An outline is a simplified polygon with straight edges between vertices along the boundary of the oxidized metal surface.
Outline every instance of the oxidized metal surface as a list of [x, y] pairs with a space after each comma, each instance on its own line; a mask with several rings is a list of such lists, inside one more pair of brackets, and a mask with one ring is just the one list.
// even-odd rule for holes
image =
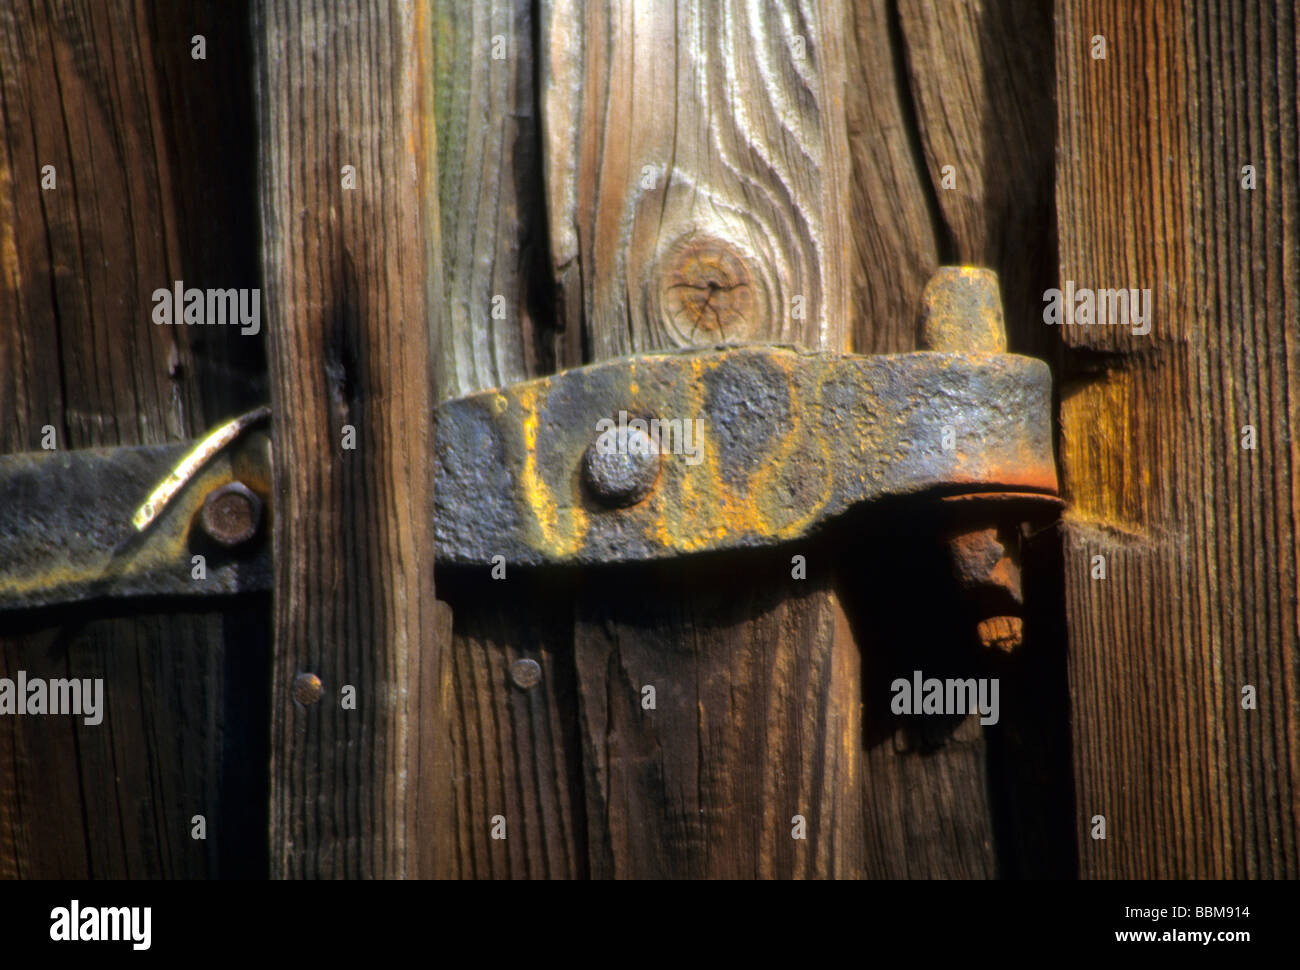
[[[498, 555], [516, 564], [586, 564], [650, 560], [706, 551], [764, 546], [809, 534], [854, 506], [892, 497], [982, 492], [1055, 493], [1057, 484], [1052, 450], [1050, 372], [1045, 362], [1015, 355], [980, 353], [922, 353], [880, 356], [836, 355], [758, 346], [644, 355], [604, 363], [447, 402], [437, 412], [435, 535], [440, 563], [488, 564]], [[610, 509], [584, 484], [583, 457], [605, 421], [630, 427], [634, 419], [657, 419], [661, 464], [656, 482], [639, 503]]]
[[947, 545], [954, 575], [969, 607], [975, 614], [977, 635], [984, 647], [1009, 652], [1019, 648], [1023, 637], [1023, 598], [1020, 563], [1020, 527], [1005, 523], [1000, 526], [969, 525], [950, 533]]
[[583, 479], [591, 492], [602, 504], [612, 507], [622, 507], [635, 504], [645, 497], [657, 482], [661, 461], [657, 443], [644, 431], [623, 428], [599, 435], [587, 448], [583, 460]]
[[542, 670], [537, 661], [527, 658], [515, 660], [510, 669], [511, 679], [515, 686], [523, 690], [531, 689], [540, 683], [542, 676]]
[[[237, 557], [212, 543], [196, 525], [206, 495], [233, 480], [232, 461], [239, 470], [239, 478], [266, 497], [270, 484], [268, 442], [264, 434], [251, 434], [191, 473], [183, 486], [171, 493], [143, 533], [133, 525], [132, 513], [195, 447], [195, 441], [170, 445], [26, 453], [0, 457], [0, 609], [44, 606], [103, 597], [222, 594], [271, 588], [270, 552], [265, 543]], [[192, 555], [205, 555], [205, 578], [193, 578]]]
[[295, 678], [292, 690], [294, 698], [297, 702], [305, 706], [309, 706], [316, 703], [321, 699], [323, 692], [323, 683], [317, 674], [308, 672], [298, 673]]
[[218, 544], [232, 548], [248, 541], [256, 534], [261, 521], [262, 503], [256, 494], [241, 482], [233, 481], [216, 489], [208, 494], [201, 509], [200, 522], [206, 535]]
[[1005, 353], [1007, 347], [998, 278], [994, 270], [967, 266], [941, 266], [933, 274], [924, 291], [920, 342], [923, 349], [935, 351], [959, 351], [985, 353]]
[[154, 489], [136, 511], [132, 520], [137, 531], [144, 531], [161, 513], [174, 496], [193, 478], [206, 463], [252, 425], [270, 416], [270, 406], [262, 406], [228, 421], [217, 427], [193, 444], [164, 479]]

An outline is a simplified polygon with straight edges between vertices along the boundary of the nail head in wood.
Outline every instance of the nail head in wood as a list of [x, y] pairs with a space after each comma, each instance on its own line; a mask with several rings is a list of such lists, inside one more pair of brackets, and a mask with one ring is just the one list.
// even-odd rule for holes
[[293, 693], [295, 700], [304, 705], [311, 705], [320, 700], [323, 692], [323, 685], [321, 679], [316, 674], [303, 672], [299, 674], [295, 679], [293, 687]]
[[522, 690], [528, 690], [534, 688], [540, 683], [542, 675], [541, 667], [535, 660], [526, 658], [515, 661], [512, 665], [510, 671], [511, 681]]

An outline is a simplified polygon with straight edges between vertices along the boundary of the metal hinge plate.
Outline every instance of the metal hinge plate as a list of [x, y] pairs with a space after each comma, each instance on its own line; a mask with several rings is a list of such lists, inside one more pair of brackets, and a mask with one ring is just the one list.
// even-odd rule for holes
[[879, 357], [810, 353], [773, 345], [637, 355], [446, 402], [437, 410], [436, 535], [438, 561], [450, 564], [491, 564], [499, 556], [511, 564], [589, 564], [654, 560], [690, 553], [764, 546], [806, 536], [855, 506], [894, 497], [982, 492], [1055, 494], [1057, 483], [1052, 447], [1050, 371], [1041, 360], [1000, 353], [914, 353]]

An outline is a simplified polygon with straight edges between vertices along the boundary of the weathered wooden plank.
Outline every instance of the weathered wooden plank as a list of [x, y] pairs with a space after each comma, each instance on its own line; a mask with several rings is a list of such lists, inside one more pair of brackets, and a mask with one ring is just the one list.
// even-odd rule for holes
[[542, 179], [535, 76], [533, 4], [527, 0], [464, 3], [459, 0], [438, 0], [433, 24], [438, 162], [444, 288], [441, 294], [445, 334], [441, 338], [440, 396], [447, 398], [545, 373], [555, 367], [552, 297], [547, 275], [545, 211], [540, 203]]
[[[445, 398], [548, 373], [569, 350], [556, 332], [549, 279], [536, 88], [536, 37], [531, 3], [514, 0], [469, 5], [443, 0], [434, 23], [442, 283], [434, 297], [447, 324], [441, 340], [439, 395]], [[449, 736], [452, 776], [448, 842], [435, 867], [438, 877], [581, 877], [587, 870], [571, 649], [571, 592], [566, 585], [512, 570], [496, 579], [486, 570], [444, 575], [438, 590], [456, 616], [440, 692]], [[539, 662], [543, 676], [537, 685], [524, 691], [511, 683], [511, 665], [524, 657]], [[505, 838], [493, 838], [494, 818], [503, 821]]]
[[895, 5], [886, 0], [854, 0], [846, 5], [847, 132], [851, 165], [851, 233], [853, 249], [850, 269], [853, 315], [852, 347], [857, 353], [892, 353], [916, 350], [922, 289], [939, 263], [951, 260], [949, 230], [941, 220], [920, 141], [903, 40]]
[[[591, 359], [667, 347], [769, 339], [834, 350], [848, 347], [848, 173], [844, 107], [843, 8], [837, 3], [795, 6], [581, 4], [556, 2], [543, 15], [543, 92], [553, 256], [566, 328], [581, 327]], [[790, 552], [584, 574], [576, 604], [575, 650], [581, 706], [589, 853], [595, 876], [723, 876], [858, 875], [864, 873], [860, 657], [833, 586], [831, 550], [809, 543], [808, 580], [791, 579]], [[792, 839], [795, 815], [804, 815], [809, 839]]]
[[[153, 326], [151, 293], [179, 278], [201, 286], [257, 287], [251, 214], [245, 25], [223, 4], [199, 4], [180, 12], [167, 4], [50, 2], [0, 8], [0, 304], [0, 450], [39, 449], [44, 425], [53, 426], [59, 448], [163, 442], [191, 437], [261, 397], [261, 338], [228, 327], [213, 331]], [[201, 877], [258, 874], [264, 869], [263, 684], [267, 639], [247, 617], [265, 616], [265, 598], [230, 603], [220, 611], [144, 616], [100, 605], [1, 618], [0, 675], [103, 677], [106, 711], [98, 727], [63, 717], [0, 717], [0, 877]], [[190, 37], [204, 34], [208, 58], [193, 60]], [[206, 816], [207, 841], [191, 838], [193, 815]]]
[[[439, 590], [454, 609], [455, 621], [449, 682], [444, 686], [454, 771], [450, 812], [456, 829], [436, 872], [443, 878], [573, 878], [587, 875], [577, 704], [572, 654], [572, 591], [566, 582], [539, 573], [511, 570], [503, 579], [462, 571], [441, 576]], [[535, 684], [517, 683], [512, 668], [516, 662], [531, 660], [539, 666], [541, 679]]]
[[[1039, 0], [1009, 0], [994, 4], [903, 0], [884, 14], [880, 32], [893, 38], [897, 86], [915, 142], [915, 162], [924, 181], [940, 260], [991, 267], [999, 273], [1010, 349], [1058, 363], [1059, 347], [1050, 329], [1041, 325], [1042, 292], [1053, 285], [1057, 266], [1052, 190], [1055, 170], [1053, 33], [1050, 4]], [[1023, 560], [1036, 563], [1027, 585], [1025, 646], [999, 670], [1003, 715], [982, 742], [989, 771], [998, 871], [1005, 876], [1061, 876], [1074, 874], [1070, 780], [1066, 767], [1069, 749], [1063, 632], [1059, 604], [1060, 538], [1050, 530], [1025, 543]], [[912, 289], [906, 321], [916, 321], [921, 291]]]
[[832, 349], [847, 349], [847, 164], [844, 105], [843, 7], [778, 4], [763, 8], [729, 4], [590, 4], [553, 0], [544, 13], [543, 103], [552, 256], [560, 284], [565, 327], [585, 329], [593, 361], [647, 349], [762, 338]]
[[[437, 861], [422, 842], [441, 844], [446, 790], [445, 732], [438, 716], [442, 625], [433, 595], [431, 505], [432, 303], [426, 299], [426, 227], [437, 218], [433, 165], [430, 11], [426, 5], [294, 2], [255, 4], [264, 270], [269, 322], [277, 505], [271, 775], [271, 870], [276, 876], [387, 877], [428, 873]], [[304, 706], [294, 700], [295, 679], [313, 673], [324, 683], [320, 702]], [[344, 685], [355, 687], [356, 709], [341, 705]], [[345, 166], [352, 166], [355, 188], [344, 188]]]
[[[1149, 325], [1063, 326], [1068, 384], [1062, 391], [1062, 465], [1072, 512], [1066, 531], [1066, 592], [1081, 870], [1089, 877], [1294, 878], [1300, 871], [1300, 699], [1295, 688], [1300, 642], [1296, 604], [1300, 466], [1300, 333], [1294, 323], [1300, 292], [1300, 187], [1297, 182], [1297, 21], [1293, 4], [1281, 2], [1134, 5], [1060, 0], [1056, 5], [1060, 278], [1081, 287], [1150, 289]], [[1091, 837], [1098, 814], [1108, 823], [1105, 841]], [[1247, 684], [1257, 690], [1257, 708], [1242, 706]], [[1255, 449], [1243, 447], [1243, 427], [1254, 427]], [[1246, 165], [1254, 167], [1255, 189], [1246, 186]], [[1102, 37], [1106, 58], [1093, 57]]]
[[953, 0], [902, 0], [898, 5], [898, 32], [906, 66], [905, 88], [911, 97], [927, 181], [942, 222], [940, 247], [943, 261], [988, 266], [999, 271], [1011, 350], [1049, 358], [1056, 345], [1040, 325], [1041, 295], [1056, 270], [1053, 216], [1054, 126], [1051, 5], [1045, 0], [1004, 0], [998, 3], [974, 4]]

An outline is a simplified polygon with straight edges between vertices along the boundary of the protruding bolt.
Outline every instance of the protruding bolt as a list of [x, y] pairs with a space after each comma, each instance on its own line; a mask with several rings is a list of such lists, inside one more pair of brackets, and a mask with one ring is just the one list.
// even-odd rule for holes
[[949, 535], [948, 548], [956, 580], [975, 612], [977, 637], [985, 648], [1008, 652], [1017, 650], [1023, 641], [1023, 620], [1018, 614], [1023, 606], [1019, 561], [1018, 536], [1013, 530], [971, 525]]
[[522, 690], [528, 690], [536, 686], [540, 683], [542, 675], [541, 667], [535, 660], [526, 658], [517, 660], [511, 665], [510, 674], [513, 683]]
[[313, 673], [304, 672], [296, 676], [293, 686], [293, 695], [296, 701], [304, 705], [311, 705], [320, 700], [323, 690], [323, 685], [321, 679]]
[[583, 477], [593, 496], [604, 505], [611, 507], [625, 507], [635, 504], [645, 498], [654, 486], [659, 474], [661, 458], [657, 443], [644, 431], [622, 425], [604, 432], [588, 446], [583, 459]]
[[257, 495], [240, 482], [236, 481], [224, 485], [212, 491], [206, 498], [201, 511], [200, 520], [204, 533], [215, 542], [226, 547], [233, 547], [248, 541], [258, 532], [262, 514], [262, 504]]
[[922, 298], [923, 306], [920, 342], [923, 349], [945, 352], [1006, 353], [1007, 346], [998, 277], [994, 270], [965, 266], [940, 266], [927, 283]]

